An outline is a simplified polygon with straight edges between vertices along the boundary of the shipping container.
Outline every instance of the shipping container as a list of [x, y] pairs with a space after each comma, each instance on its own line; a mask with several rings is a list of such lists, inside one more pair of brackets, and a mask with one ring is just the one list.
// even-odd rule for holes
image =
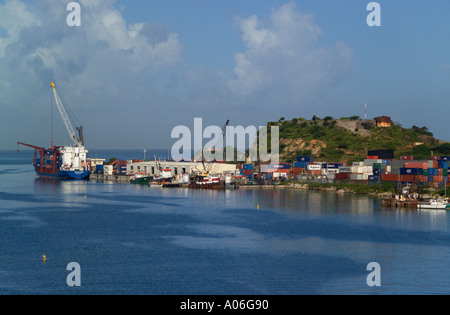
[[380, 159], [394, 159], [394, 150], [370, 150], [367, 155], [370, 156], [377, 156], [379, 160]]
[[339, 173], [335, 175], [335, 179], [338, 180], [348, 180], [350, 179], [350, 175], [352, 174], [349, 173]]
[[338, 170], [339, 170], [339, 173], [351, 173], [351, 167], [345, 166], [340, 166]]
[[436, 160], [436, 161], [441, 159], [441, 157], [439, 156], [431, 156], [430, 155], [429, 160]]
[[389, 166], [392, 165], [392, 161], [394, 160], [382, 160], [382, 164]]
[[371, 166], [352, 166], [351, 168], [351, 172], [354, 174], [368, 174], [373, 175], [373, 167]]
[[291, 169], [291, 173], [296, 175], [301, 174], [303, 174], [307, 171], [303, 168], [295, 168], [295, 167]]
[[241, 169], [240, 172], [242, 175], [251, 175], [253, 174], [253, 170], [251, 170]]
[[400, 168], [400, 175], [423, 175], [423, 169], [415, 168]]
[[441, 160], [448, 161], [449, 161], [449, 156], [441, 156]]
[[294, 168], [302, 168], [307, 169], [309, 164], [309, 162], [294, 162], [293, 165]]
[[321, 171], [322, 167], [322, 165], [319, 165], [312, 164], [308, 165], [308, 170], [311, 171]]
[[438, 176], [439, 174], [439, 170], [436, 168], [430, 168], [429, 171], [429, 175], [432, 176]]
[[448, 169], [448, 162], [444, 160], [438, 160], [438, 168], [443, 169]]
[[389, 174], [383, 174], [385, 175], [381, 175], [381, 181], [396, 182], [398, 182], [400, 180], [400, 176], [399, 175]]
[[370, 160], [376, 160], [380, 158], [377, 156], [367, 156], [367, 159]]
[[338, 173], [338, 169], [322, 169], [322, 175], [334, 174]]
[[434, 176], [434, 177], [433, 181], [436, 182], [442, 182], [444, 181], [444, 177], [442, 176]]
[[253, 165], [251, 164], [244, 164], [242, 168], [242, 169], [247, 170], [253, 170]]
[[405, 162], [405, 168], [411, 168], [428, 169], [429, 167], [429, 166], [428, 162]]
[[409, 160], [411, 161], [414, 160], [414, 156], [400, 156], [400, 160], [404, 161]]

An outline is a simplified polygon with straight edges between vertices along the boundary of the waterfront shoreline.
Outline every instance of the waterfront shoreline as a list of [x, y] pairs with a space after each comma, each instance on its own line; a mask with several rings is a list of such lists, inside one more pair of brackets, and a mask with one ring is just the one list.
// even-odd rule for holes
[[[318, 191], [337, 192], [341, 189], [335, 186], [325, 187], [311, 187], [310, 184], [304, 183], [306, 184], [294, 183], [288, 183], [290, 184], [266, 185], [239, 185], [239, 189], [245, 188], [243, 189], [282, 189], [280, 188], [287, 189], [304, 190], [313, 191]], [[367, 192], [361, 193], [348, 188], [343, 190], [343, 192], [358, 195], [367, 195], [374, 196], [382, 198], [387, 197], [392, 197], [394, 194], [390, 192], [384, 192], [380, 193], [372, 192]]]

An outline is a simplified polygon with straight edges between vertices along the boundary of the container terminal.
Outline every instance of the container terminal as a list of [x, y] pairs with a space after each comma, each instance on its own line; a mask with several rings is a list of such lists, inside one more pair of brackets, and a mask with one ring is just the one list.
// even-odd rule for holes
[[[87, 179], [126, 182], [166, 188], [185, 187], [200, 189], [236, 189], [242, 186], [257, 186], [291, 181], [311, 183], [352, 183], [366, 185], [374, 185], [384, 183], [391, 183], [397, 185], [397, 195], [382, 200], [385, 207], [411, 207], [425, 209], [450, 209], [447, 197], [447, 188], [449, 184], [448, 164], [450, 156], [430, 156], [428, 160], [415, 160], [414, 156], [401, 156], [400, 159], [394, 159], [394, 150], [375, 150], [369, 151], [366, 159], [352, 164], [317, 161], [311, 156], [298, 156], [293, 163], [267, 164], [248, 163], [244, 164], [231, 164], [223, 162], [187, 161], [156, 161], [132, 160], [116, 161], [106, 165], [104, 159], [90, 159], [84, 145], [83, 126], [74, 128], [61, 101], [54, 83], [50, 82], [57, 107], [69, 135], [73, 142], [73, 146], [55, 146], [52, 139], [49, 149], [20, 142], [17, 144], [33, 148], [35, 152], [33, 163], [37, 175], [41, 177], [75, 180], [83, 180]], [[445, 190], [445, 199], [425, 201], [421, 200], [421, 188], [426, 187]], [[337, 193], [346, 193], [342, 190]]]

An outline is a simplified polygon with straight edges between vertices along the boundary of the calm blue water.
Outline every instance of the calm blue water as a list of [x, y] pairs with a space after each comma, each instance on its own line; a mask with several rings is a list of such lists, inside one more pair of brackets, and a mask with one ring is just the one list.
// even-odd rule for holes
[[[446, 212], [382, 210], [379, 200], [364, 196], [338, 196], [332, 193], [285, 190], [250, 191], [246, 190], [221, 192], [180, 189], [166, 190], [123, 184], [38, 180], [31, 167], [32, 152], [0, 152], [0, 294], [214, 294], [270, 294], [281, 295], [304, 294], [450, 294], [449, 242], [449, 219]], [[372, 289], [366, 285], [367, 266], [371, 261], [381, 264], [382, 287]], [[81, 288], [71, 288], [66, 285], [67, 264], [77, 261], [81, 267]], [[48, 260], [44, 264], [40, 258], [45, 254]]]

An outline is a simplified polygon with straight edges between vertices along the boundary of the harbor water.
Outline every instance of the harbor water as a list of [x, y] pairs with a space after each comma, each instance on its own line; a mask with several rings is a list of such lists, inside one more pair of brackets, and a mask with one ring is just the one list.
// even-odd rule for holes
[[[235, 191], [219, 191], [151, 188], [146, 186], [90, 181], [62, 181], [37, 179], [32, 166], [32, 152], [0, 151], [0, 294], [132, 294], [167, 295], [275, 295], [320, 294], [450, 294], [450, 246], [449, 217], [446, 211], [426, 211], [382, 209], [380, 199], [368, 196], [340, 195], [336, 193], [282, 189], [242, 189]], [[68, 274], [67, 267], [70, 262], [78, 262], [81, 272], [81, 287], [68, 287], [66, 280]], [[381, 287], [369, 287], [367, 265], [373, 262], [380, 264]], [[125, 151], [121, 159], [136, 158]], [[103, 158], [109, 159], [113, 154], [101, 153]]]

